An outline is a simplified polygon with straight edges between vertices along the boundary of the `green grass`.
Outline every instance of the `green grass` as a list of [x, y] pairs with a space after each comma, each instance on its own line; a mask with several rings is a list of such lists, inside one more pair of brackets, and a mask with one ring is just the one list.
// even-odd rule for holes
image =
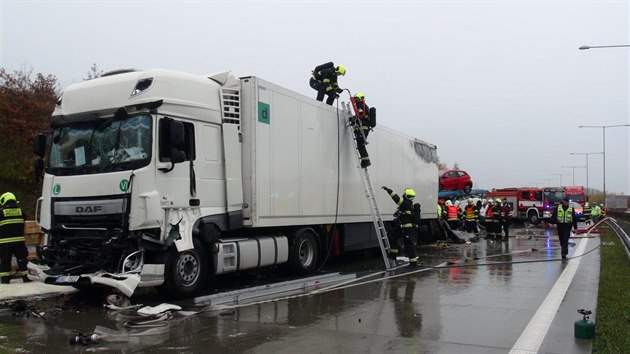
[[[611, 229], [605, 228], [606, 232], [602, 233], [601, 238], [602, 244], [609, 244], [601, 246], [601, 263], [598, 302], [596, 317], [596, 334], [593, 345], [593, 353], [630, 353], [630, 260], [620, 239]], [[618, 217], [617, 219], [628, 233], [630, 229], [630, 222], [622, 222]]]

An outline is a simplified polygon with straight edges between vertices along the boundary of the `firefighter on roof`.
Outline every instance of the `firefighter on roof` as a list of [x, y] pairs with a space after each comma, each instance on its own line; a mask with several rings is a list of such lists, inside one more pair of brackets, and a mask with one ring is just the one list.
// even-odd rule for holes
[[339, 86], [337, 80], [339, 75], [344, 76], [346, 72], [345, 66], [341, 65], [335, 66], [333, 62], [327, 62], [329, 63], [322, 64], [318, 66], [312, 71], [312, 75], [309, 82], [310, 86], [318, 92], [316, 99], [319, 101], [323, 101], [324, 96], [328, 96], [326, 102], [328, 105], [332, 105], [334, 101], [343, 90]]
[[415, 191], [410, 188], [406, 188], [402, 198], [387, 187], [383, 185], [382, 189], [389, 193], [394, 202], [398, 205], [398, 209], [394, 215], [396, 217], [395, 224], [397, 224], [397, 229], [392, 232], [390, 252], [390, 256], [395, 259], [398, 254], [398, 249], [403, 243], [405, 252], [409, 258], [409, 267], [416, 267], [418, 263], [418, 258], [416, 252], [416, 239], [417, 229], [420, 222], [420, 204], [414, 204], [413, 200], [415, 196]]
[[30, 282], [27, 276], [27, 260], [28, 252], [25, 245], [24, 228], [24, 214], [18, 203], [14, 194], [8, 192], [0, 195], [0, 276], [2, 284], [9, 284], [11, 276], [11, 261], [13, 254], [17, 261], [19, 272], [24, 282]]

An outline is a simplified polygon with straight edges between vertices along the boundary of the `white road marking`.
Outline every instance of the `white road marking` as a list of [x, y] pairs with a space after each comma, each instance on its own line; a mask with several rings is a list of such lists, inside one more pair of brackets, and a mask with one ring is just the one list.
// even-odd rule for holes
[[537, 353], [546, 335], [551, 324], [580, 264], [582, 254], [583, 254], [589, 239], [584, 237], [579, 243], [572, 256], [577, 258], [569, 260], [568, 264], [539, 308], [511, 350], [509, 354], [533, 354]]

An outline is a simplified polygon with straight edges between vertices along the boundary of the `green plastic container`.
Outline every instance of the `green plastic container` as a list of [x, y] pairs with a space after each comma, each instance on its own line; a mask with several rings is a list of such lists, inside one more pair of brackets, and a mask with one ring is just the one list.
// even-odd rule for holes
[[574, 337], [581, 339], [593, 339], [595, 335], [595, 324], [587, 319], [582, 319], [574, 322]]

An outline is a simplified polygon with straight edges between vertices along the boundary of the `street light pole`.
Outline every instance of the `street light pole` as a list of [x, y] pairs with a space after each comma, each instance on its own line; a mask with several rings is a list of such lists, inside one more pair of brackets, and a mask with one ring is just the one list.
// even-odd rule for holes
[[572, 168], [573, 184], [571, 185], [575, 186], [575, 168], [586, 168], [586, 166], [560, 166], [563, 168]]
[[590, 46], [584, 45], [580, 47], [577, 49], [584, 50], [595, 48], [604, 48], [621, 47], [630, 47], [630, 45], [617, 45], [599, 46]]
[[573, 155], [585, 155], [586, 159], [586, 194], [588, 194], [589, 186], [589, 155], [596, 154], [602, 154], [602, 152], [579, 153], [577, 153], [571, 152], [570, 154]]
[[603, 157], [603, 189], [604, 207], [607, 208], [606, 197], [606, 157], [605, 153], [606, 151], [605, 134], [606, 128], [623, 127], [629, 127], [630, 124], [621, 124], [617, 125], [592, 125], [586, 126], [582, 125], [578, 128], [602, 128], [603, 136], [603, 153], [602, 151]]
[[552, 176], [559, 176], [560, 183], [560, 187], [564, 186], [563, 185], [562, 180], [562, 176], [567, 175], [567, 176], [570, 174], [566, 173], [564, 174], [562, 173], [558, 173], [554, 174], [549, 174]]

